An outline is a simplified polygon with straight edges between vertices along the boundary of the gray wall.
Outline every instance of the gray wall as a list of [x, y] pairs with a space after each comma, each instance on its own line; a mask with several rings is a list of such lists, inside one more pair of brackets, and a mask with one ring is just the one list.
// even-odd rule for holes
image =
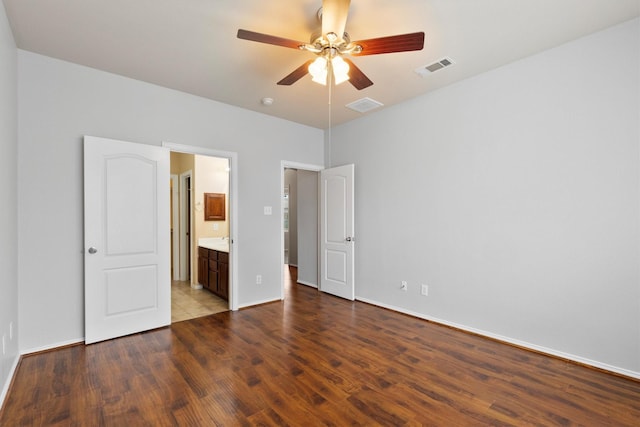
[[[17, 248], [18, 244], [17, 235], [18, 222], [17, 217], [17, 144], [18, 140], [17, 127], [17, 52], [3, 5], [0, 2], [0, 196], [0, 339], [4, 336], [6, 348], [5, 356], [0, 353], [0, 408], [9, 384], [9, 376], [14, 368], [18, 358], [18, 278], [17, 271], [18, 255]], [[13, 336], [10, 338], [10, 326], [13, 322]]]
[[284, 176], [285, 186], [289, 186], [289, 231], [285, 233], [285, 246], [288, 250], [288, 261], [289, 265], [298, 266], [298, 227], [297, 196], [297, 170], [293, 169], [285, 169]]
[[[18, 167], [19, 197], [19, 314], [21, 325], [20, 347], [23, 352], [74, 342], [83, 338], [83, 209], [82, 182], [82, 136], [86, 134], [158, 146], [164, 141], [238, 153], [238, 233], [235, 237], [239, 276], [239, 306], [280, 299], [281, 291], [280, 221], [281, 163], [283, 159], [310, 164], [324, 164], [323, 131], [183, 93], [23, 51], [18, 51], [19, 79], [19, 140]], [[274, 206], [274, 215], [263, 215], [263, 206]], [[257, 274], [262, 275], [262, 285], [255, 284]]]
[[319, 198], [318, 189], [318, 172], [302, 170], [297, 170], [297, 221], [298, 243], [298, 282], [310, 286], [317, 287], [318, 267], [318, 202]]
[[[636, 19], [332, 129], [330, 165], [356, 163], [356, 294], [358, 298], [640, 377], [639, 195], [640, 87], [640, 22]], [[429, 284], [429, 297], [420, 296], [420, 283]], [[402, 279], [409, 282], [408, 292], [398, 290]]]

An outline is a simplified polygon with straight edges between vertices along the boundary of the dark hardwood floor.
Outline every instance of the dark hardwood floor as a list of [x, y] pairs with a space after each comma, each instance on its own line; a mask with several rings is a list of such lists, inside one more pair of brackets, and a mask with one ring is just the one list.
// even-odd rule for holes
[[640, 383], [500, 343], [362, 303], [342, 300], [301, 285], [291, 284], [284, 302], [277, 302], [234, 312], [226, 312], [176, 323], [170, 327], [87, 346], [78, 345], [23, 358], [0, 417], [1, 426], [105, 426], [360, 425], [431, 425], [436, 426], [531, 425], [640, 426]]

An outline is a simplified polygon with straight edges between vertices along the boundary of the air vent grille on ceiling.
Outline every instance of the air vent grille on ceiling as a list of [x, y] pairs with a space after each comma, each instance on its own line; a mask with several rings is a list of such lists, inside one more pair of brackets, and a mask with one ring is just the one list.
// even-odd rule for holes
[[364, 113], [383, 106], [383, 104], [370, 98], [366, 97], [353, 102], [346, 105], [347, 108], [351, 109], [360, 113]]
[[444, 58], [431, 64], [417, 68], [415, 72], [423, 77], [441, 69], [449, 66], [455, 63], [449, 58]]

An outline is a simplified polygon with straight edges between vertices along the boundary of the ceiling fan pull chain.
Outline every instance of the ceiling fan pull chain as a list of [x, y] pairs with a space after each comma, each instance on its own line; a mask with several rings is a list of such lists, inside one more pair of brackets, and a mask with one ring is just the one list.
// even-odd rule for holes
[[332, 92], [333, 86], [332, 77], [332, 73], [328, 73], [329, 85], [328, 89], [328, 94], [329, 100], [328, 98], [329, 126], [329, 139], [331, 142], [331, 138], [332, 116]]

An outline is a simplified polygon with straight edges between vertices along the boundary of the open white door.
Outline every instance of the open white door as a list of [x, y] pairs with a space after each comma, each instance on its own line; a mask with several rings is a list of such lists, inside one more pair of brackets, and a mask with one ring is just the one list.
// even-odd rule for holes
[[85, 344], [92, 343], [171, 324], [169, 161], [169, 150], [165, 148], [86, 136], [84, 143], [85, 309]]
[[320, 262], [321, 277], [320, 290], [353, 301], [355, 297], [354, 277], [354, 164], [342, 166], [323, 170], [320, 175], [321, 181], [320, 206], [321, 210], [320, 231]]

